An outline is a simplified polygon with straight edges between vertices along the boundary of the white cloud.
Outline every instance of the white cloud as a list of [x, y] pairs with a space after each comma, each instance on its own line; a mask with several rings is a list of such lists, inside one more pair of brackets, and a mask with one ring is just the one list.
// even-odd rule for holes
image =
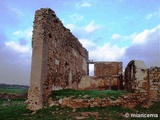
[[125, 51], [126, 47], [121, 48], [116, 45], [111, 46], [110, 43], [107, 43], [102, 46], [99, 46], [97, 45], [91, 41], [87, 39], [80, 39], [80, 41], [85, 48], [89, 51], [89, 59], [93, 60], [104, 61], [113, 61], [117, 60], [125, 54]]
[[29, 28], [23, 31], [19, 30], [18, 30], [12, 33], [13, 37], [9, 39], [12, 39], [12, 41], [5, 42], [5, 46], [19, 53], [28, 54], [28, 53], [31, 54], [31, 46], [32, 32], [32, 28]]
[[12, 33], [15, 37], [16, 39], [22, 37], [20, 38], [24, 37], [28, 39], [31, 39], [32, 35], [32, 30], [34, 29], [31, 28], [29, 28], [23, 31], [21, 31], [19, 30]]
[[83, 19], [84, 18], [83, 15], [80, 15], [76, 13], [74, 14], [69, 16], [69, 19], [70, 17], [73, 21], [77, 21], [78, 20], [79, 21]]
[[88, 33], [90, 33], [96, 30], [98, 30], [102, 27], [101, 26], [94, 23], [94, 21], [92, 21], [83, 29]]
[[[79, 39], [79, 40], [82, 44], [89, 52], [89, 59], [95, 61], [119, 61], [121, 57], [125, 55], [125, 51], [127, 48], [125, 47], [121, 48], [116, 45], [111, 46], [111, 44], [109, 43], [104, 44], [103, 46], [99, 46], [99, 45], [94, 43], [88, 39]], [[89, 75], [93, 76], [94, 74], [94, 67], [95, 66], [91, 65], [89, 67]]]
[[93, 5], [85, 0], [84, 0], [81, 2], [76, 3], [76, 8], [89, 7]]
[[121, 35], [117, 34], [113, 34], [111, 38], [111, 39], [116, 40], [121, 38]]
[[[124, 65], [124, 67], [128, 64], [128, 62], [134, 59], [141, 60], [142, 60], [146, 63], [147, 67], [155, 66], [159, 66], [160, 68], [160, 32], [159, 34], [160, 29], [160, 25], [158, 25], [158, 26], [152, 29], [145, 30], [140, 33], [134, 33], [128, 36], [114, 35], [112, 35], [116, 38], [117, 36], [121, 36], [121, 39], [125, 39], [131, 41], [131, 40], [135, 43], [131, 45], [129, 47], [127, 43], [126, 46], [122, 47], [118, 47], [117, 45], [112, 45], [109, 43], [108, 42], [103, 45], [104, 46], [98, 46], [100, 45], [96, 44], [88, 39], [79, 39], [80, 41], [83, 45], [89, 52], [89, 58], [90, 60], [101, 61], [122, 61]], [[140, 42], [139, 40], [140, 38]], [[122, 68], [124, 69], [126, 68]]]
[[22, 36], [23, 34], [23, 32], [21, 31], [17, 31], [13, 32], [13, 35], [18, 36]]
[[13, 41], [9, 41], [11, 42], [6, 42], [5, 45], [10, 48], [17, 52], [24, 53], [31, 53], [31, 50], [29, 46], [25, 45], [20, 45], [20, 44]]
[[139, 34], [133, 39], [133, 43], [136, 44], [140, 44], [145, 43], [147, 37], [150, 31], [148, 30], [144, 30], [143, 32]]
[[21, 17], [22, 15], [22, 17], [26, 15], [18, 9], [16, 8], [9, 8], [10, 11], [14, 12], [17, 16]]
[[127, 36], [123, 36], [122, 39], [125, 40], [133, 40], [137, 35], [137, 33], [132, 33], [131, 35]]
[[89, 51], [95, 49], [96, 48], [96, 44], [91, 41], [87, 39], [79, 39], [79, 40], [85, 48], [87, 48]]
[[121, 57], [124, 55], [126, 47], [121, 48], [116, 45], [112, 46], [111, 47], [110, 43], [108, 43], [104, 44], [102, 47], [98, 47], [94, 50], [90, 52], [90, 58], [97, 60], [98, 60], [102, 61], [100, 60], [107, 61], [116, 61]]
[[[1, 34], [0, 43], [0, 74], [1, 78], [0, 82], [2, 83], [13, 84], [20, 84], [29, 85], [31, 61], [31, 50], [30, 46], [32, 46], [27, 44], [29, 44], [27, 40], [25, 44], [24, 45], [21, 41], [21, 32], [14, 32], [16, 33], [9, 35], [7, 38], [4, 33]], [[25, 40], [26, 40], [26, 38], [22, 39]], [[13, 39], [16, 38], [18, 39]], [[11, 40], [13, 41], [8, 41]], [[25, 37], [24, 35], [23, 37]]]
[[65, 27], [71, 30], [73, 30], [75, 26], [72, 24], [68, 24], [66, 25], [65, 26]]
[[87, 2], [83, 2], [85, 3], [81, 4], [82, 7], [90, 7], [91, 5], [91, 4]]
[[133, 43], [136, 44], [145, 44], [151, 34], [152, 34], [158, 29], [160, 32], [160, 25], [158, 26], [157, 27], [152, 29], [153, 30], [147, 30], [147, 29], [140, 33], [133, 39]]
[[[1, 78], [0, 81], [1, 83], [14, 84], [20, 84], [29, 85], [30, 70], [31, 60], [31, 53], [24, 53], [15, 51], [14, 49], [10, 47], [11, 46], [17, 46], [19, 47], [15, 47], [19, 49], [20, 45], [14, 45], [17, 43], [3, 43], [6, 41], [5, 37], [2, 36], [1, 39], [2, 40], [0, 44], [0, 74]], [[22, 50], [26, 51], [25, 49]], [[9, 46], [7, 46], [8, 44]]]
[[147, 67], [155, 66], [159, 66], [160, 68], [160, 31], [159, 33], [160, 29], [160, 25], [158, 25], [158, 26], [150, 30], [145, 30], [142, 32], [138, 34], [137, 35], [133, 40], [134, 44], [126, 49], [126, 50], [124, 57], [123, 55], [121, 59], [126, 65], [130, 60], [135, 59], [142, 60], [146, 63]]
[[25, 30], [25, 34], [24, 35], [26, 34], [27, 38], [30, 38], [28, 39], [32, 38], [32, 34], [33, 28], [28, 28], [30, 29]]
[[[133, 33], [133, 34], [127, 36], [123, 36], [119, 34], [116, 33], [112, 35], [111, 39], [114, 40], [119, 40], [121, 42], [128, 41], [129, 40], [133, 40], [137, 35], [137, 33]], [[116, 42], [117, 42], [117, 41], [116, 41]]]

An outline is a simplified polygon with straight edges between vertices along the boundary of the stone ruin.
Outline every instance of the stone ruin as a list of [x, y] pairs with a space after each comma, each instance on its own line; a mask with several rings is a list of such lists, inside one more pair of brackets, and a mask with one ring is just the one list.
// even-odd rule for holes
[[[55, 13], [55, 12], [48, 8], [43, 8], [36, 11], [32, 39], [32, 49], [33, 47], [32, 56], [31, 74], [30, 81], [30, 87], [28, 93], [27, 108], [34, 111], [38, 110], [43, 108], [45, 102], [47, 102], [53, 90], [60, 89], [68, 89], [66, 88], [74, 89], [78, 89], [82, 90], [91, 89], [105, 90], [106, 89], [121, 90], [125, 89], [125, 90], [133, 92], [142, 94], [143, 97], [151, 98], [155, 100], [160, 100], [160, 68], [156, 67], [147, 69], [143, 61], [137, 61], [133, 60], [126, 67], [124, 75], [123, 74], [122, 62], [94, 62], [89, 60], [88, 56], [88, 52], [82, 45], [75, 36], [71, 33], [69, 29], [65, 28], [62, 23], [58, 18]], [[94, 64], [95, 68], [94, 72], [95, 76], [89, 76], [89, 64]]]
[[94, 76], [83, 76], [78, 86], [79, 89], [81, 90], [94, 89], [103, 90], [107, 89], [112, 90], [118, 90], [123, 89], [123, 85], [122, 68], [122, 62], [87, 62], [93, 64], [94, 64]]
[[37, 11], [36, 11], [34, 23], [34, 27], [32, 39], [32, 49], [33, 47], [32, 58], [31, 74], [30, 83], [30, 88], [28, 94], [28, 108], [32, 110], [40, 109], [43, 107], [43, 103], [48, 99], [54, 86], [58, 88], [70, 88], [77, 89], [78, 84], [82, 76], [87, 75], [88, 73], [88, 68], [87, 64], [88, 58], [88, 52], [82, 45], [78, 40], [77, 38], [73, 36], [69, 29], [66, 29], [58, 18], [57, 18], [55, 13], [50, 9], [41, 9]]
[[140, 60], [133, 60], [129, 62], [125, 70], [124, 79], [125, 86], [125, 90], [141, 94], [141, 97], [147, 98], [151, 98], [153, 100], [160, 100], [160, 67], [155, 67], [147, 68], [144, 62]]

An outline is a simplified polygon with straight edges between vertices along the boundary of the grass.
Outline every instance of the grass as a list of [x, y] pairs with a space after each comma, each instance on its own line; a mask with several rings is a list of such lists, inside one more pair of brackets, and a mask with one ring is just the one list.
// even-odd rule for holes
[[[76, 112], [72, 112], [72, 109], [67, 107], [63, 108], [62, 108], [59, 106], [55, 106], [48, 108], [43, 109], [38, 111], [37, 113], [32, 115], [32, 111], [26, 109], [26, 106], [23, 104], [19, 104], [14, 106], [6, 107], [0, 107], [0, 120], [76, 120], [77, 115], [78, 116], [82, 116], [82, 113], [87, 112], [92, 112], [90, 113], [97, 112], [98, 112], [99, 116], [97, 119], [106, 120], [126, 120], [126, 118], [124, 116], [125, 113], [136, 113], [143, 114], [141, 113], [155, 114], [155, 113], [160, 115], [160, 102], [156, 102], [149, 108], [142, 108], [140, 104], [135, 107], [134, 109], [124, 108], [120, 106], [112, 106], [102, 107], [86, 108], [82, 108], [76, 109]], [[72, 96], [75, 96], [75, 98], [81, 98], [85, 95], [90, 95], [90, 98], [100, 97], [103, 98], [109, 96], [115, 99], [121, 95], [126, 94], [128, 93], [124, 91], [114, 91], [106, 90], [102, 91], [92, 90], [83, 91], [67, 90], [59, 90], [53, 92], [52, 96], [54, 99], [58, 99], [55, 97], [58, 96], [60, 98]], [[83, 120], [94, 120], [96, 119], [95, 116], [89, 115], [90, 117]], [[0, 105], [3, 104], [4, 101], [0, 100]], [[136, 118], [127, 118], [133, 120]], [[18, 103], [21, 100], [17, 100]], [[152, 118], [148, 118], [148, 120], [150, 119]], [[140, 118], [140, 119], [144, 120], [141, 118]], [[143, 119], [146, 120], [146, 118]]]
[[[160, 102], [155, 102], [157, 103], [154, 103], [153, 107], [147, 108], [149, 109], [140, 108], [136, 108], [132, 110], [127, 108], [123, 108], [119, 106], [109, 106], [101, 108], [102, 107], [88, 108], [80, 108], [75, 111], [77, 112], [72, 112], [72, 109], [70, 108], [53, 107], [40, 110], [35, 114], [33, 115], [31, 115], [31, 111], [26, 109], [25, 106], [19, 106], [0, 108], [0, 120], [75, 120], [76, 118], [76, 116], [80, 116], [82, 112], [98, 112], [99, 114], [99, 119], [104, 120], [126, 120], [126, 119], [123, 115], [126, 113], [140, 113], [138, 114], [145, 113], [149, 113], [156, 114], [154, 113], [160, 114], [160, 111], [156, 111], [160, 105]], [[95, 120], [95, 118], [94, 116], [90, 116], [90, 118], [86, 118], [86, 120]], [[131, 118], [129, 119], [133, 120], [136, 118]], [[150, 119], [152, 118], [148, 118], [148, 120]], [[141, 120], [143, 120], [142, 117]], [[146, 120], [146, 119], [147, 118], [143, 119]]]
[[10, 88], [5, 87], [7, 88], [0, 88], [0, 93], [11, 93], [22, 94], [27, 92], [27, 90], [24, 90], [20, 88], [14, 88], [8, 87]]
[[56, 95], [57, 96], [60, 98], [68, 97], [70, 96], [74, 96], [74, 98], [83, 98], [84, 95], [89, 95], [88, 99], [89, 98], [97, 98], [95, 97], [104, 98], [109, 97], [113, 100], [114, 100], [121, 96], [122, 95], [129, 93], [125, 91], [121, 91], [105, 90], [101, 91], [95, 90], [79, 90], [65, 89], [67, 90], [63, 90], [53, 91], [52, 98], [55, 99], [56, 99]]

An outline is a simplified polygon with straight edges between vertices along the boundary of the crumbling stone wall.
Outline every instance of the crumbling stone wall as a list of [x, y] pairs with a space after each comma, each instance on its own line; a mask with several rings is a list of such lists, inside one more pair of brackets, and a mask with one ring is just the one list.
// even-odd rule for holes
[[[125, 70], [125, 88], [127, 91], [136, 92], [142, 92], [146, 93], [147, 92], [147, 72], [146, 70], [147, 68], [144, 62], [140, 60], [133, 60], [129, 62]], [[144, 89], [144, 86], [143, 85], [146, 85]]]
[[122, 76], [122, 62], [95, 62], [94, 73], [95, 76], [100, 78], [104, 80], [105, 86], [106, 86], [105, 89], [111, 89], [115, 90], [122, 89], [123, 84], [122, 86], [123, 81]]
[[111, 89], [109, 90], [113, 89], [114, 90], [123, 89], [123, 85], [122, 68], [122, 62], [94, 62], [94, 76], [83, 76], [79, 84], [79, 89], [85, 90], [88, 89], [96, 89], [100, 90]]
[[152, 67], [148, 69], [143, 61], [139, 60], [133, 60], [129, 62], [125, 70], [125, 74], [124, 78], [125, 84], [125, 90], [133, 92], [138, 93], [144, 98], [148, 98], [152, 100], [160, 100], [160, 68], [156, 67]]
[[30, 88], [28, 94], [28, 108], [32, 110], [37, 110], [42, 108], [45, 101], [47, 101], [48, 97], [49, 97], [54, 86], [58, 87], [59, 88], [72, 88], [77, 89], [78, 84], [82, 76], [87, 75], [87, 73], [88, 67], [86, 62], [88, 61], [88, 52], [82, 45], [78, 40], [77, 38], [73, 36], [69, 29], [66, 29], [56, 15], [52, 10], [47, 8], [48, 9], [41, 9], [36, 11], [34, 23], [34, 27], [32, 39], [32, 45], [33, 49], [32, 56], [32, 63], [30, 83]]
[[85, 95], [81, 97], [83, 98], [76, 98], [73, 96], [61, 98], [58, 100], [54, 100], [53, 102], [52, 98], [49, 98], [48, 103], [50, 107], [55, 106], [67, 107], [73, 108], [73, 110], [77, 110], [75, 109], [80, 108], [92, 107], [90, 108], [98, 107], [113, 106], [118, 105], [124, 107], [122, 108], [127, 108], [134, 109], [136, 105], [140, 105], [141, 103], [141, 107], [148, 108], [151, 106], [152, 106], [153, 102], [147, 100], [149, 99], [145, 98], [141, 98], [141, 96], [139, 94], [135, 93], [128, 93], [130, 94], [123, 95], [119, 97], [115, 100], [111, 100], [110, 97], [102, 98], [97, 97], [93, 98], [88, 98], [91, 96], [89, 95]]
[[149, 97], [153, 100], [159, 100], [160, 102], [160, 67], [152, 67], [148, 69], [148, 75], [149, 81], [148, 79], [149, 85]]
[[109, 77], [114, 75], [118, 75], [122, 73], [122, 62], [95, 62], [94, 65], [95, 66], [94, 69], [94, 75], [99, 77], [103, 76], [106, 77], [110, 76]]
[[119, 86], [118, 87], [119, 83], [119, 79], [116, 77], [105, 77], [89, 76], [83, 76], [80, 82], [78, 87], [79, 87], [80, 90], [92, 90], [90, 89], [95, 90], [108, 90], [106, 89], [111, 90], [111, 89], [114, 90], [118, 90]]

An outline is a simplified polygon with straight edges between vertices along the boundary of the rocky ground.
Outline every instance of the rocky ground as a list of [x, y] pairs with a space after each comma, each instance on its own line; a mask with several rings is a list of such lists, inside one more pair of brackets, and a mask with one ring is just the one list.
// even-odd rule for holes
[[[84, 95], [83, 98], [75, 98], [75, 96], [66, 97], [55, 100], [52, 100], [51, 96], [48, 100], [48, 103], [49, 107], [56, 106], [61, 106], [62, 108], [65, 107], [69, 107], [74, 109], [78, 108], [97, 107], [116, 106], [117, 105], [121, 106], [125, 108], [128, 108], [133, 109], [137, 104], [141, 104], [142, 106], [143, 107], [148, 108], [154, 103], [149, 99], [145, 98], [141, 98], [140, 95], [139, 95], [135, 93], [128, 93], [130, 94], [123, 95], [120, 97], [119, 97], [115, 100], [110, 99], [110, 97], [102, 98], [97, 97], [95, 98], [89, 98], [90, 95]], [[58, 99], [58, 96], [57, 97]]]

